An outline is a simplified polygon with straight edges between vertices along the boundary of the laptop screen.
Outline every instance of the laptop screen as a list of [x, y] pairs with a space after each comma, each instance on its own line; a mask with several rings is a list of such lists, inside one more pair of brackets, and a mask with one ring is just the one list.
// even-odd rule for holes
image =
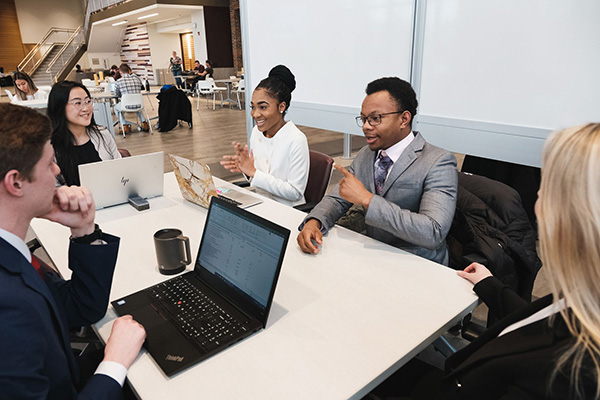
[[265, 324], [290, 232], [285, 228], [281, 227], [242, 209], [213, 197], [206, 221], [195, 269], [202, 279], [220, 293], [252, 314]]

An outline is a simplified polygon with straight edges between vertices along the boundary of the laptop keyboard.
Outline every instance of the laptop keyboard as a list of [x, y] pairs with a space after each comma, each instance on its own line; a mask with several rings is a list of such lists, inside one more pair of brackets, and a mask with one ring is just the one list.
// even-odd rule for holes
[[230, 203], [231, 204], [238, 206], [242, 204], [242, 203], [230, 198], [220, 194], [219, 193], [218, 198]]
[[175, 318], [182, 331], [208, 351], [247, 330], [245, 326], [216, 304], [196, 287], [180, 276], [147, 289], [154, 298], [161, 300], [162, 305], [166, 306]]

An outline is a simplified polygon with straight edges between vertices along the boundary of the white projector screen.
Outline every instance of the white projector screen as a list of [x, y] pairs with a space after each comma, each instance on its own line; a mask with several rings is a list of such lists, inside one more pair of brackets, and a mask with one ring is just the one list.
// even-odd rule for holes
[[240, 7], [243, 39], [244, 69], [249, 99], [254, 88], [268, 73], [273, 66], [284, 63], [296, 75], [297, 87], [293, 93], [289, 117], [294, 123], [347, 133], [362, 134], [361, 130], [356, 126], [354, 118], [359, 112], [367, 83], [382, 76], [398, 76], [409, 81], [411, 68], [412, 38], [414, 13], [412, 0], [373, 0], [368, 2], [353, 0], [305, 0], [292, 2], [277, 0], [240, 0]]

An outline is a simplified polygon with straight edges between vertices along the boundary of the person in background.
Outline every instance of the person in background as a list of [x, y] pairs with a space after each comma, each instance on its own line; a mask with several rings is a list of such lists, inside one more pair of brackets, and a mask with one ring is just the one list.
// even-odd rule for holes
[[4, 78], [5, 77], [4, 68], [2, 67], [0, 67], [0, 78]]
[[93, 117], [93, 102], [87, 88], [81, 84], [70, 81], [64, 81], [55, 84], [51, 90], [48, 102], [48, 112], [52, 125], [52, 136], [51, 141], [56, 157], [56, 161], [62, 172], [58, 183], [70, 185], [80, 185], [78, 165], [112, 159], [121, 158], [115, 140], [110, 132], [104, 127], [97, 126]]
[[[119, 68], [122, 76], [115, 84], [115, 95], [120, 98], [124, 94], [137, 94], [141, 93], [142, 83], [141, 79], [137, 75], [133, 74], [130, 67], [126, 64], [121, 64]], [[142, 130], [147, 132], [149, 129], [149, 125], [144, 116], [141, 112], [140, 117], [142, 121]], [[122, 105], [120, 101], [113, 108], [118, 119], [122, 109]]]
[[16, 94], [15, 99], [23, 101], [28, 100], [42, 100], [48, 98], [48, 93], [42, 90], [39, 90], [28, 74], [21, 72], [15, 72], [13, 79], [15, 84], [16, 90]]
[[455, 213], [458, 178], [456, 159], [452, 153], [427, 143], [421, 134], [412, 130], [412, 124], [418, 105], [415, 92], [409, 83], [397, 77], [379, 78], [368, 84], [360, 115], [356, 119], [358, 125], [362, 127], [367, 143], [360, 151], [348, 169], [334, 165], [344, 176], [332, 192], [325, 196], [302, 222], [297, 240], [302, 252], [316, 254], [323, 242], [323, 235], [355, 204], [365, 209], [366, 234], [375, 239], [439, 263], [448, 265], [449, 258], [445, 239], [450, 229]]
[[118, 65], [112, 65], [111, 68], [111, 74], [115, 81], [119, 80], [121, 77], [121, 73], [119, 67], [116, 66]]
[[[55, 187], [55, 179], [60, 170], [54, 162], [54, 154], [50, 141], [51, 126], [47, 117], [30, 108], [4, 103], [0, 107], [0, 287], [0, 398], [5, 399], [119, 399], [122, 395], [122, 387], [128, 369], [137, 357], [145, 338], [145, 329], [128, 315], [115, 320], [106, 347], [89, 374], [80, 373], [79, 360], [74, 357], [69, 341], [69, 329], [97, 322], [106, 314], [119, 245], [120, 238], [105, 233], [94, 223], [95, 209], [93, 197], [87, 188], [74, 186]], [[65, 281], [56, 272], [43, 267], [29, 251], [24, 240], [32, 218], [44, 218], [70, 229], [69, 267], [72, 271], [72, 280]]]
[[213, 74], [214, 70], [213, 68], [213, 64], [211, 60], [206, 60], [205, 62], [206, 66], [205, 68], [205, 72], [203, 75], [205, 79], [208, 78], [214, 78]]
[[207, 73], [204, 66], [197, 60], [195, 60], [195, 66], [193, 70], [194, 74], [196, 75], [193, 80], [191, 87], [193, 91], [196, 87], [196, 85], [199, 80], [205, 80], [206, 78]]
[[170, 59], [170, 65], [171, 71], [175, 80], [177, 87], [181, 88], [182, 86], [181, 76], [182, 74], [182, 59], [178, 56], [177, 55], [176, 51], [172, 51], [172, 56]]
[[295, 77], [287, 67], [279, 64], [269, 72], [269, 76], [261, 81], [253, 92], [251, 104], [251, 114], [256, 123], [250, 138], [250, 152], [247, 146], [234, 142], [235, 155], [226, 155], [220, 164], [232, 172], [242, 172], [252, 187], [259, 192], [280, 202], [292, 206], [305, 203], [304, 194], [307, 183], [310, 164], [308, 143], [305, 135], [290, 121], [285, 122], [285, 114], [289, 108], [292, 92], [296, 86]]
[[82, 70], [80, 65], [78, 63], [76, 66], [76, 73], [83, 73], [83, 70]]

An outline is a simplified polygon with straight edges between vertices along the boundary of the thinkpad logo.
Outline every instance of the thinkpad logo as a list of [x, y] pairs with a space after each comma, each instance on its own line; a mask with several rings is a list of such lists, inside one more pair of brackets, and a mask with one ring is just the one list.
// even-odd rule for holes
[[184, 359], [184, 357], [171, 355], [167, 355], [166, 358], [166, 360], [171, 361], [182, 362]]

